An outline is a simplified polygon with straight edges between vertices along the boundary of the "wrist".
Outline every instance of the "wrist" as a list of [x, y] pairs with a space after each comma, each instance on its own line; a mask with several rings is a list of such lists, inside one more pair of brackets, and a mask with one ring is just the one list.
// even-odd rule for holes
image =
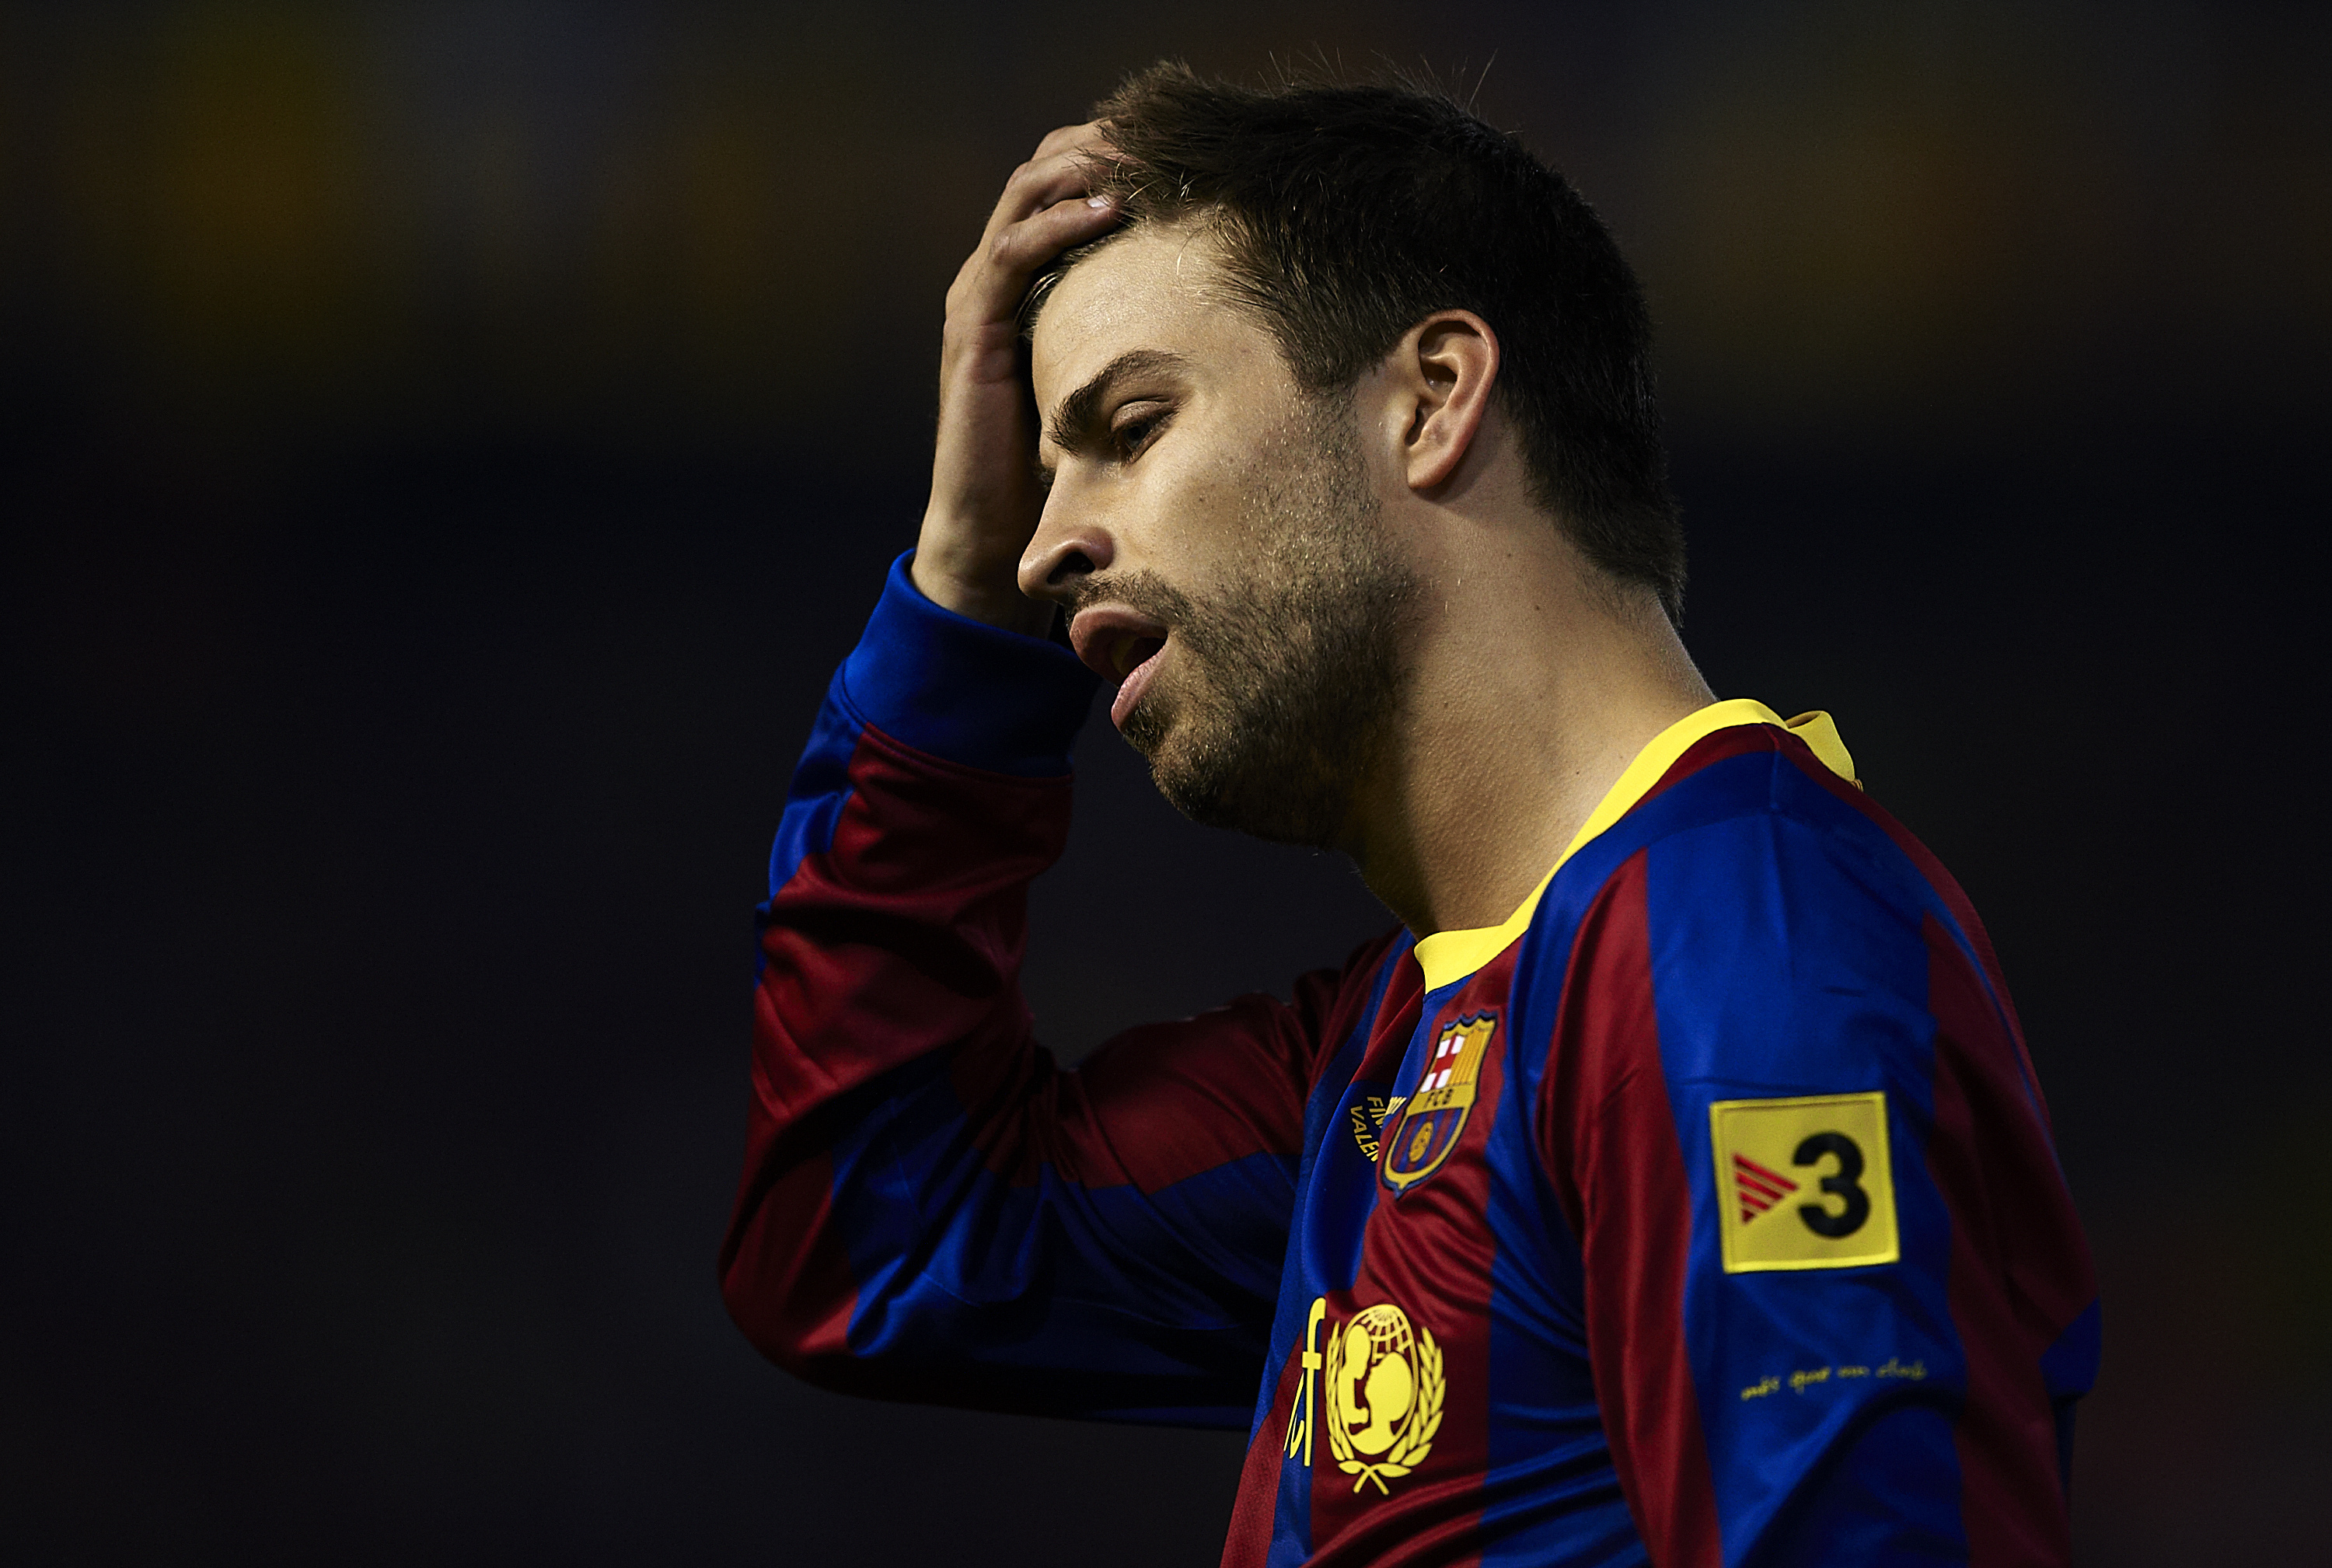
[[936, 605], [968, 618], [1030, 636], [1045, 637], [1052, 627], [1053, 606], [1023, 596], [1017, 584], [1017, 560], [1002, 565], [967, 559], [965, 553], [932, 541], [929, 525], [910, 562], [910, 577], [916, 589]]
[[984, 770], [1032, 778], [1068, 774], [1075, 736], [1087, 716], [1097, 680], [1071, 652], [1052, 643], [971, 619], [934, 602], [912, 579], [911, 556], [894, 560], [876, 609], [838, 677], [837, 692], [858, 718], [908, 748]]

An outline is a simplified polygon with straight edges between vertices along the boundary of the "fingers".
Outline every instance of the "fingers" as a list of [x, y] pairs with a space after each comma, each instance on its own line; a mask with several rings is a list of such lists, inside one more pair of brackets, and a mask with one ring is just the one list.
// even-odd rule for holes
[[1058, 128], [1049, 132], [1040, 141], [1034, 156], [1037, 158], [1046, 158], [1085, 144], [1106, 140], [1100, 120], [1075, 125]]
[[1095, 157], [1109, 152], [1106, 139], [1096, 123], [1056, 129], [1043, 139], [1031, 158], [1013, 171], [991, 215], [984, 237], [991, 241], [998, 231], [1061, 200], [1085, 194], [1090, 185], [1089, 170]]
[[1119, 222], [1120, 214], [1113, 205], [1079, 196], [1059, 201], [998, 232], [965, 263], [950, 292], [948, 305], [951, 322], [970, 325], [1015, 320], [1022, 296], [1037, 272], [1063, 252], [1100, 235]]
[[1056, 129], [1042, 139], [1029, 160], [1031, 164], [1048, 164], [1064, 158], [1078, 168], [1089, 170], [1094, 164], [1114, 161], [1116, 153], [1104, 122], [1095, 121]]
[[988, 253], [999, 281], [1025, 284], [1036, 272], [1059, 253], [1106, 231], [1118, 220], [1116, 209], [1102, 198], [1075, 196], [1056, 203], [1002, 231], [990, 244]]
[[1036, 272], [1060, 253], [1100, 235], [1119, 220], [1114, 206], [1088, 196], [1093, 159], [1108, 155], [1108, 144], [1096, 124], [1061, 128], [1046, 137], [1033, 158], [1013, 172], [992, 214], [980, 246], [966, 263], [950, 296], [951, 314], [964, 312], [962, 325], [999, 323], [1014, 317], [1027, 286]]
[[992, 212], [982, 239], [989, 244], [1002, 230], [1064, 200], [1085, 196], [1091, 186], [1090, 166], [1094, 154], [1106, 145], [1089, 139], [1076, 139], [1036, 156], [1014, 171]]

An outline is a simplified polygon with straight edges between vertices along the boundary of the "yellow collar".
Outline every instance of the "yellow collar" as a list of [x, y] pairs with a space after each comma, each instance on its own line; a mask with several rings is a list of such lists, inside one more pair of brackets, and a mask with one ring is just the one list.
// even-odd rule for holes
[[1421, 938], [1413, 949], [1430, 991], [1474, 974], [1524, 933], [1555, 873], [1580, 849], [1622, 818], [1694, 744], [1720, 729], [1761, 722], [1785, 729], [1801, 739], [1830, 770], [1850, 782], [1856, 782], [1853, 761], [1827, 712], [1815, 711], [1784, 721], [1760, 702], [1736, 698], [1707, 705], [1667, 728], [1640, 751], [1584, 821], [1567, 847], [1517, 910], [1498, 926], [1440, 932]]

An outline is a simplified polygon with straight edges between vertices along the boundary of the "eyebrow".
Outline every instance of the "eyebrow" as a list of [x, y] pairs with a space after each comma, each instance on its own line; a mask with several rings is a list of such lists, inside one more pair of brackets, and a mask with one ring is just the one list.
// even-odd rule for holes
[[1056, 448], [1073, 452], [1091, 444], [1092, 435], [1100, 419], [1102, 407], [1117, 382], [1146, 375], [1186, 372], [1190, 362], [1180, 355], [1159, 349], [1133, 349], [1115, 358], [1087, 381], [1066, 396], [1046, 423], [1046, 435]]

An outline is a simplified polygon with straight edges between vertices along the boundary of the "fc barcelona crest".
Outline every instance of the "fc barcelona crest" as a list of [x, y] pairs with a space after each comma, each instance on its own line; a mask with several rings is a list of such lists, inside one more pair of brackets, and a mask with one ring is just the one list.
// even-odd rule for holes
[[1442, 1029], [1415, 1091], [1387, 1118], [1381, 1140], [1383, 1154], [1380, 1173], [1398, 1195], [1437, 1171], [1462, 1134], [1475, 1100], [1477, 1075], [1497, 1021], [1494, 1012], [1462, 1017]]

